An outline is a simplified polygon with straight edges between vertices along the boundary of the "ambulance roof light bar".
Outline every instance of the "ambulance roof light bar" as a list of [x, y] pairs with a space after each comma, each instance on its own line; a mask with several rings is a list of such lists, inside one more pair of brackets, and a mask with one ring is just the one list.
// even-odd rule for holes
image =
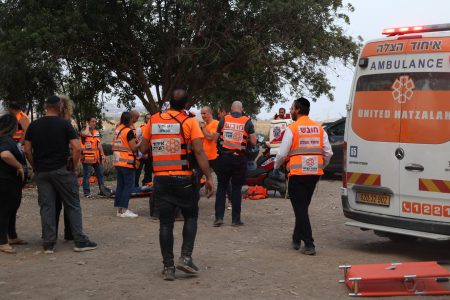
[[391, 28], [387, 28], [382, 31], [382, 35], [393, 36], [406, 34], [413, 33], [433, 32], [438, 31], [445, 31], [450, 30], [450, 22], [445, 24], [426, 25], [422, 26], [411, 26], [405, 27]]

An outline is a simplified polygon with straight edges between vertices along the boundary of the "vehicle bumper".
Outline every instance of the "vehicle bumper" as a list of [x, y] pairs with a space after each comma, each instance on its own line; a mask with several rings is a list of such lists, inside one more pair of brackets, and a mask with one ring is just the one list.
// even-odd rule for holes
[[405, 229], [417, 231], [433, 233], [445, 235], [450, 235], [450, 223], [446, 223], [426, 220], [417, 219], [413, 219], [396, 216], [390, 216], [367, 212], [364, 212], [352, 209], [349, 204], [348, 197], [349, 196], [343, 195], [341, 197], [343, 210], [345, 217], [357, 221], [372, 224]]

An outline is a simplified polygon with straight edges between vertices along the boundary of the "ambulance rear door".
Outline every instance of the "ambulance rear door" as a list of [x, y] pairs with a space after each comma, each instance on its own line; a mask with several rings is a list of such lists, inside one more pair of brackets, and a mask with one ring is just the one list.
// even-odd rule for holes
[[[405, 64], [411, 67], [398, 79], [405, 90], [402, 96], [402, 104], [401, 115], [396, 116], [401, 120], [400, 146], [403, 156], [400, 162], [400, 195], [401, 206], [400, 215], [403, 217], [444, 222], [450, 222], [450, 37], [414, 39], [409, 41], [408, 52]], [[421, 51], [414, 51], [418, 44]]]
[[352, 209], [362, 211], [394, 216], [399, 216], [400, 202], [399, 194], [400, 190], [399, 174], [400, 162], [397, 157], [400, 146], [400, 119], [395, 119], [393, 113], [401, 110], [401, 103], [393, 98], [403, 93], [402, 89], [393, 92], [392, 86], [398, 76], [404, 72], [404, 68], [400, 62], [404, 59], [405, 41], [398, 41], [394, 38], [368, 43], [363, 49], [357, 69], [357, 76], [354, 88], [352, 110], [349, 114], [347, 129], [347, 189], [349, 204]]

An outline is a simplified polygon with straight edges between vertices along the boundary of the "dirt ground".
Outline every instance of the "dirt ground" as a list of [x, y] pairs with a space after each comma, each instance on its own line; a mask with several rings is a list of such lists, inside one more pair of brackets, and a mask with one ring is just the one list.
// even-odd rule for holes
[[[258, 201], [244, 201], [242, 218], [246, 225], [237, 229], [230, 226], [230, 210], [225, 219], [225, 227], [212, 228], [214, 204], [213, 199], [202, 198], [200, 205], [199, 229], [193, 260], [202, 270], [197, 277], [180, 276], [175, 282], [164, 282], [160, 276], [162, 262], [158, 241], [158, 223], [149, 220], [148, 199], [133, 199], [129, 207], [141, 216], [136, 219], [122, 219], [115, 216], [112, 200], [103, 198], [82, 199], [84, 225], [89, 237], [100, 245], [96, 251], [81, 253], [72, 252], [72, 244], [63, 242], [61, 232], [55, 255], [42, 254], [40, 235], [40, 220], [35, 189], [25, 190], [23, 200], [18, 219], [18, 230], [20, 237], [28, 241], [29, 245], [16, 247], [18, 255], [0, 255], [0, 299], [7, 299], [334, 299], [347, 299], [348, 290], [337, 281], [344, 275], [337, 267], [342, 264], [356, 264], [436, 260], [450, 258], [450, 243], [420, 241], [412, 244], [391, 242], [372, 233], [344, 226], [345, 219], [342, 214], [340, 202], [340, 182], [335, 180], [324, 180], [319, 183], [310, 211], [318, 254], [313, 257], [303, 255], [291, 249], [290, 244], [291, 231], [293, 227], [293, 214], [289, 200], [274, 198]], [[182, 223], [177, 222], [175, 230], [175, 257], [179, 255]]]

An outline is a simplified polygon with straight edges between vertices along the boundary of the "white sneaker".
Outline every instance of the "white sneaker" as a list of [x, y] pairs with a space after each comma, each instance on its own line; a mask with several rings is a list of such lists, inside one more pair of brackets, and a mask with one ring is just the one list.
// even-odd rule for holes
[[126, 210], [124, 213], [120, 214], [120, 217], [125, 218], [134, 218], [138, 217], [138, 215], [129, 210]]

